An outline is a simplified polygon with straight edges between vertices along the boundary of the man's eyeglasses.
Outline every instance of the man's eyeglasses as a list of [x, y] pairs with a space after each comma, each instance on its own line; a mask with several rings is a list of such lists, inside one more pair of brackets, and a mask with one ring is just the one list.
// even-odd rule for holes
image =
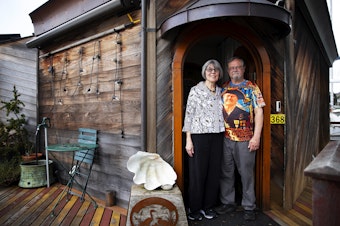
[[207, 68], [206, 70], [207, 72], [211, 72], [216, 71], [214, 72], [219, 72], [219, 69], [213, 68]]
[[229, 70], [238, 70], [243, 69], [244, 66], [236, 66], [232, 67], [228, 67]]

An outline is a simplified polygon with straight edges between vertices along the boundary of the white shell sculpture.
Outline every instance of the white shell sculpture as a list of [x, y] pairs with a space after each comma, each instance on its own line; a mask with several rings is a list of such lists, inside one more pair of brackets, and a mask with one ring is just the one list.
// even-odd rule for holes
[[159, 154], [139, 151], [130, 157], [127, 163], [127, 167], [129, 171], [135, 173], [135, 175], [133, 179], [134, 183], [139, 185], [144, 183], [144, 188], [148, 190], [153, 190], [159, 187], [165, 190], [170, 190], [176, 182], [177, 176], [175, 172], [172, 167], [159, 156]]

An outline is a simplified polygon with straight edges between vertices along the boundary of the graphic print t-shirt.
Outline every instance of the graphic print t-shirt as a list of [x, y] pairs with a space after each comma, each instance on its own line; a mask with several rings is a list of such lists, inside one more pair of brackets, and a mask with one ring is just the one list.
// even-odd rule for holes
[[[239, 84], [235, 85], [230, 82], [226, 83], [223, 87], [222, 94], [221, 93], [223, 104], [224, 104], [223, 111], [224, 122], [226, 130], [225, 132], [225, 136], [230, 139], [234, 141], [248, 141], [252, 138], [253, 134], [254, 120], [254, 109], [260, 107], [264, 107], [265, 103], [261, 92], [258, 86], [250, 81], [246, 80]], [[233, 100], [229, 101], [230, 94], [234, 94], [232, 98], [238, 98]]]

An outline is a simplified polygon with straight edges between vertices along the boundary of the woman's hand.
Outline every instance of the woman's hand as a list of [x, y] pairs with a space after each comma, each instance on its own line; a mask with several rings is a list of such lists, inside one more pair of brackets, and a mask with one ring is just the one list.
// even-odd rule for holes
[[186, 145], [186, 147], [185, 148], [187, 152], [190, 157], [193, 157], [194, 151], [194, 147], [192, 141], [188, 142], [187, 140]]
[[188, 132], [186, 134], [186, 144], [185, 148], [187, 152], [190, 157], [193, 157], [194, 151], [194, 146], [191, 138], [191, 134], [192, 133]]

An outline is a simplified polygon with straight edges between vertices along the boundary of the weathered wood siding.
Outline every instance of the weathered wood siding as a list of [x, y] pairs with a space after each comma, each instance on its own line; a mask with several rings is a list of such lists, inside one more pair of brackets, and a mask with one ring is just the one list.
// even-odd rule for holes
[[[285, 38], [280, 40], [269, 40], [264, 43], [268, 43], [267, 49], [270, 56], [271, 62], [271, 85], [270, 89], [271, 93], [271, 113], [275, 114], [277, 113], [281, 113], [285, 114], [285, 91], [284, 72], [285, 52], [280, 50], [285, 49]], [[271, 126], [271, 173], [271, 194], [272, 202], [280, 203], [283, 201], [284, 179], [284, 168], [285, 154], [284, 150], [285, 140], [285, 136], [284, 125], [277, 124]], [[281, 112], [276, 112], [276, 101], [281, 101]]]
[[272, 125], [271, 130], [271, 183], [272, 201], [282, 203], [285, 208], [290, 209], [307, 184], [308, 178], [304, 176], [304, 169], [329, 141], [329, 120], [328, 116], [329, 102], [329, 68], [316, 41], [299, 9], [298, 8], [294, 14], [292, 30], [291, 34], [285, 38], [280, 39], [274, 38], [268, 35], [259, 33], [262, 29], [256, 28], [261, 25], [257, 23], [252, 24], [253, 31], [254, 29], [262, 39], [271, 60], [271, 113], [277, 113], [275, 106], [276, 101], [281, 101], [281, 113], [286, 114], [286, 125]]
[[[4, 101], [8, 101], [13, 98], [13, 85], [15, 85], [20, 95], [19, 99], [24, 102], [25, 105], [22, 110], [22, 113], [26, 115], [27, 123], [27, 128], [30, 134], [30, 139], [35, 142], [34, 136], [37, 123], [37, 49], [28, 49], [25, 44], [30, 38], [24, 38], [16, 41], [12, 41], [0, 44], [0, 99]], [[0, 113], [0, 119], [2, 122], [6, 122], [6, 113], [2, 111]]]
[[[98, 130], [98, 140], [99, 146], [88, 188], [89, 193], [98, 198], [105, 199], [106, 190], [112, 190], [116, 192], [116, 200], [118, 205], [126, 207], [128, 203], [133, 174], [127, 170], [126, 164], [129, 157], [140, 150], [141, 116], [141, 74], [140, 70], [141, 42], [141, 25], [137, 24], [131, 28], [126, 29], [118, 33], [112, 33], [58, 52], [54, 51], [63, 47], [98, 33], [103, 32], [129, 22], [129, 18], [125, 15], [118, 18], [108, 18], [99, 22], [95, 22], [68, 35], [52, 46], [47, 46], [41, 50], [40, 56], [51, 51], [55, 53], [40, 58], [39, 65], [39, 117], [50, 117], [52, 127], [48, 129], [48, 138], [49, 144], [75, 142], [78, 134], [77, 129], [81, 127], [93, 128]], [[67, 154], [58, 154], [57, 157], [63, 165], [69, 165], [72, 157]], [[58, 173], [64, 182], [68, 177], [67, 172], [58, 164]], [[140, 11], [132, 13], [133, 18], [140, 19]]]
[[298, 197], [307, 183], [308, 178], [304, 176], [304, 169], [329, 141], [329, 104], [329, 69], [326, 61], [304, 18], [298, 7], [295, 11], [295, 16], [292, 35], [293, 39], [294, 47], [289, 50], [294, 59], [293, 63], [292, 74], [286, 74], [286, 85], [287, 89], [286, 98], [286, 112], [287, 116], [286, 131], [286, 138], [287, 142], [286, 146], [285, 185], [285, 194], [286, 206], [289, 208]]
[[157, 49], [157, 111], [157, 153], [161, 155], [163, 159], [172, 164], [174, 155], [173, 150], [173, 105], [172, 72], [172, 52], [173, 45], [171, 45], [171, 42], [163, 39], [159, 39]]

